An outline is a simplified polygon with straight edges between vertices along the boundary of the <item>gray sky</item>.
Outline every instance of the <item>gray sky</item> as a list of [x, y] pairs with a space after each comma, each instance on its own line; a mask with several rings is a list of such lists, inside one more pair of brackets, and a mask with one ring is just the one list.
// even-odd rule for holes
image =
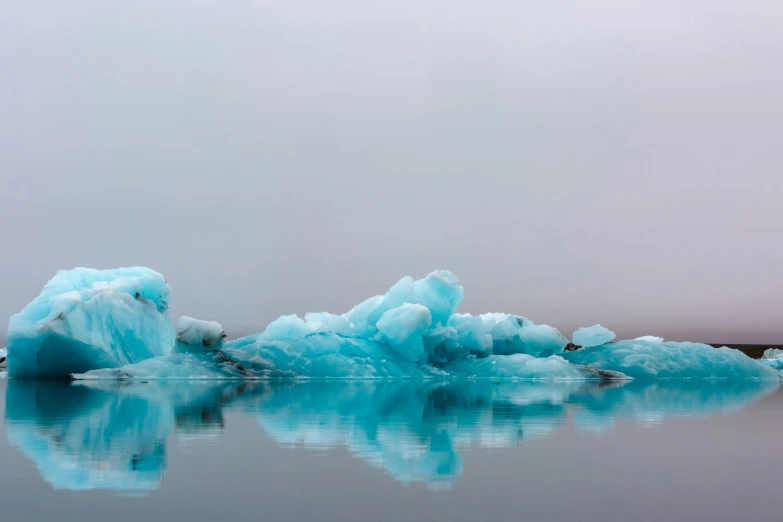
[[174, 289], [172, 311], [221, 321], [231, 336], [259, 330], [279, 314], [327, 310], [341, 313], [366, 296], [381, 293], [403, 275], [422, 276], [436, 267], [454, 270], [467, 290], [462, 312], [507, 311], [560, 327], [568, 336], [574, 327], [601, 322], [623, 335], [658, 334], [682, 340], [783, 343], [783, 102], [783, 6], [774, 0], [546, 1], [343, 0], [74, 2], [5, 0], [0, 10], [0, 227], [5, 253], [0, 258], [0, 325], [35, 296], [58, 268], [147, 265], [165, 274]]

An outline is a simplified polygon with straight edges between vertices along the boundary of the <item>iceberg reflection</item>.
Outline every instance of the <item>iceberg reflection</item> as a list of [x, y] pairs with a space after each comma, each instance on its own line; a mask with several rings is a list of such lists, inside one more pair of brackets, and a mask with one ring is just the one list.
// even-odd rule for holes
[[220, 434], [225, 424], [224, 409], [229, 405], [255, 417], [267, 436], [281, 446], [322, 450], [340, 447], [404, 483], [423, 482], [436, 489], [447, 488], [464, 473], [461, 452], [468, 447], [505, 448], [516, 446], [521, 440], [546, 437], [562, 425], [571, 424], [580, 431], [599, 433], [612, 429], [618, 419], [631, 419], [643, 424], [658, 423], [672, 417], [704, 416], [737, 410], [778, 389], [777, 381], [740, 381], [713, 383], [668, 382], [652, 384], [630, 382], [608, 387], [584, 382], [491, 384], [487, 382], [367, 381], [263, 383], [176, 382], [130, 383], [103, 382], [78, 384], [9, 379], [6, 397], [6, 431], [9, 441], [34, 462], [45, 480], [58, 490], [107, 489], [126, 491], [157, 490], [167, 467], [167, 446], [173, 433], [179, 441]]
[[206, 383], [178, 384], [156, 383], [76, 385], [67, 382], [10, 379], [7, 386], [5, 418], [7, 439], [35, 463], [44, 479], [55, 488], [72, 490], [105, 489], [132, 491], [154, 490], [159, 487], [167, 466], [167, 440], [172, 431], [178, 435], [189, 436], [220, 432], [223, 426], [222, 405], [241, 394], [247, 386]]

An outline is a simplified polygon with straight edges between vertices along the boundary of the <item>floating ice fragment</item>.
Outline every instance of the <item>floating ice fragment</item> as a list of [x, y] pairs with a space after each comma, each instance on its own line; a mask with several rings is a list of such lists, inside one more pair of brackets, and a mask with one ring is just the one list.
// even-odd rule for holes
[[147, 268], [136, 267], [111, 270], [98, 270], [82, 268], [59, 272], [46, 285], [40, 295], [19, 313], [11, 317], [8, 329], [8, 368], [10, 376], [39, 377], [64, 377], [71, 373], [103, 368], [112, 368], [171, 353], [174, 343], [174, 329], [167, 315], [170, 290], [162, 275]]
[[215, 350], [221, 347], [225, 338], [227, 337], [220, 323], [213, 321], [204, 321], [185, 316], [181, 316], [177, 322], [176, 327], [176, 335], [179, 351]]
[[586, 327], [576, 330], [573, 335], [573, 343], [578, 346], [585, 347], [599, 346], [613, 341], [616, 337], [615, 333], [598, 324], [591, 327]]
[[780, 379], [777, 372], [740, 352], [726, 347], [718, 348], [698, 343], [657, 342], [626, 340], [565, 353], [563, 357], [572, 363], [586, 365], [601, 369], [617, 371], [639, 380], [664, 379], [700, 380], [749, 379]]

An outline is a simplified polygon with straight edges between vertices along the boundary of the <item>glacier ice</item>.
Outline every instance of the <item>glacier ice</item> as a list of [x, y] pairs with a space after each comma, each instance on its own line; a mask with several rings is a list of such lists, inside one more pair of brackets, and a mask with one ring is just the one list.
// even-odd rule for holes
[[590, 347], [602, 345], [611, 342], [616, 338], [616, 334], [608, 329], [599, 324], [591, 327], [587, 327], [581, 328], [574, 332], [572, 339], [574, 344], [581, 347]]
[[544, 357], [563, 352], [568, 343], [567, 339], [555, 328], [548, 325], [532, 325], [520, 328], [517, 334], [521, 340], [524, 348], [523, 353], [530, 354], [539, 357]]
[[656, 342], [633, 340], [624, 340], [613, 343], [565, 353], [563, 357], [572, 363], [585, 365], [600, 369], [621, 372], [635, 379], [642, 380], [664, 379], [689, 380], [721, 380], [734, 379], [739, 377], [751, 379], [775, 379], [777, 372], [740, 352], [726, 347], [716, 348], [705, 344], [685, 342]]
[[82, 268], [58, 272], [46, 285], [40, 295], [9, 320], [7, 342], [9, 375], [13, 377], [64, 377], [69, 374], [110, 367], [116, 367], [171, 353], [175, 338], [174, 328], [166, 313], [169, 305], [170, 289], [162, 275], [147, 268], [136, 267], [111, 270], [98, 270]]
[[476, 315], [455, 312], [465, 296], [457, 277], [445, 270], [436, 271], [419, 280], [404, 276], [384, 294], [367, 299], [344, 314], [315, 313], [281, 316], [259, 333], [229, 341], [220, 323], [183, 316], [173, 326], [167, 315], [170, 290], [162, 275], [149, 269], [137, 267], [113, 270], [77, 269], [59, 272], [44, 288], [42, 294], [9, 321], [8, 366], [10, 377], [74, 377], [78, 379], [201, 379], [435, 379], [542, 380], [683, 379], [780, 379], [773, 357], [757, 362], [736, 351], [692, 343], [674, 343], [650, 336], [634, 340], [614, 342], [615, 334], [601, 325], [576, 330], [572, 344], [556, 329], [515, 314], [491, 313]]

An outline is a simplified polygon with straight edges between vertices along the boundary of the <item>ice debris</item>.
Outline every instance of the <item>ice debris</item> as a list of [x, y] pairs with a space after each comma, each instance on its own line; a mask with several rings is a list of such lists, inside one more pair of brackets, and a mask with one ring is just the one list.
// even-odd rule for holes
[[599, 346], [611, 342], [616, 338], [616, 334], [608, 329], [599, 324], [589, 327], [581, 328], [574, 332], [573, 337], [573, 343], [578, 346], [587, 348], [588, 347]]
[[683, 379], [780, 379], [777, 371], [736, 351], [692, 343], [673, 343], [650, 337], [632, 341], [612, 342], [616, 335], [600, 325], [577, 330], [572, 344], [553, 326], [537, 325], [520, 315], [492, 313], [477, 316], [455, 313], [465, 294], [456, 276], [447, 271], [436, 271], [420, 280], [404, 277], [383, 295], [369, 298], [342, 315], [323, 312], [279, 317], [260, 333], [228, 341], [220, 323], [181, 317], [175, 330], [166, 314], [170, 289], [161, 275], [144, 267], [101, 271], [82, 268], [58, 273], [37, 298], [9, 323], [9, 369], [11, 376], [64, 377], [71, 375], [78, 379], [276, 379], [304, 378], [369, 379], [425, 378], [430, 379], [550, 380]]
[[9, 375], [13, 377], [62, 377], [69, 374], [104, 368], [114, 368], [171, 353], [175, 338], [174, 329], [166, 313], [169, 305], [170, 289], [162, 275], [147, 268], [136, 267], [111, 270], [98, 270], [82, 268], [59, 272], [46, 285], [40, 295], [9, 321], [7, 342]]

